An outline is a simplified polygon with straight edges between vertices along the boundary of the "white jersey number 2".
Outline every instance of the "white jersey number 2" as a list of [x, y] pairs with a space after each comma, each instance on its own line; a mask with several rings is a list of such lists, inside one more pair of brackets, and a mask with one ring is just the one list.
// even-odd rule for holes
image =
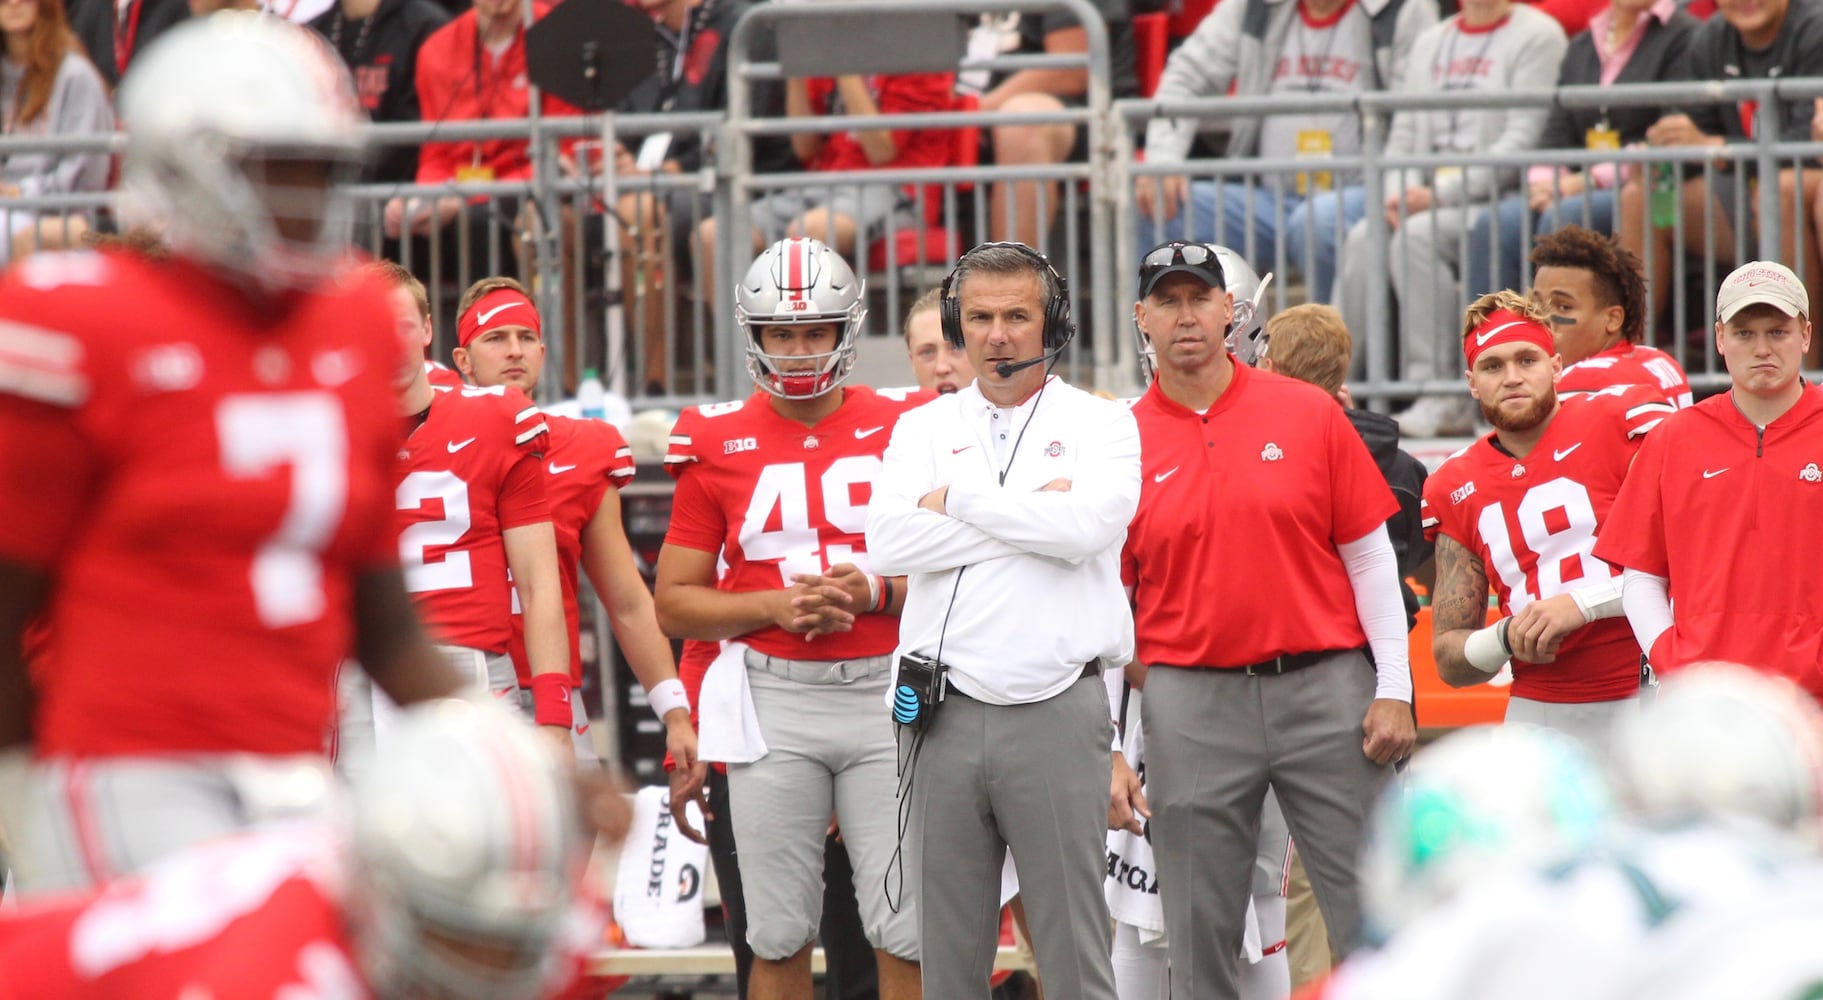
[[430, 500], [441, 501], [443, 518], [415, 523], [401, 531], [399, 542], [406, 588], [410, 593], [471, 588], [473, 584], [471, 561], [467, 552], [450, 551], [437, 561], [427, 560], [426, 553], [431, 546], [446, 547], [459, 543], [471, 526], [469, 492], [466, 483], [450, 471], [414, 471], [404, 478], [396, 491], [396, 506], [399, 511], [419, 510]]

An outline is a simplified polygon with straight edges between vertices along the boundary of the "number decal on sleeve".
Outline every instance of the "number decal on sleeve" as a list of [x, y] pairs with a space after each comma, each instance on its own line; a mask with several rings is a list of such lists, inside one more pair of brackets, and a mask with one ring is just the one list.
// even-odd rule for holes
[[281, 466], [290, 466], [290, 494], [278, 528], [255, 553], [249, 574], [259, 620], [268, 628], [284, 628], [312, 622], [323, 616], [326, 602], [321, 555], [345, 513], [347, 498], [348, 437], [340, 403], [324, 391], [228, 396], [218, 404], [216, 419], [222, 465], [229, 478], [252, 479], [270, 476]]
[[406, 511], [419, 510], [430, 500], [441, 500], [444, 516], [438, 520], [418, 522], [407, 527], [400, 533], [400, 549], [406, 589], [412, 593], [442, 590], [469, 589], [473, 584], [471, 561], [467, 552], [447, 552], [440, 560], [428, 561], [426, 555], [430, 546], [447, 547], [459, 543], [471, 526], [469, 491], [465, 483], [451, 471], [414, 471], [406, 476], [399, 486], [396, 495], [397, 510]]

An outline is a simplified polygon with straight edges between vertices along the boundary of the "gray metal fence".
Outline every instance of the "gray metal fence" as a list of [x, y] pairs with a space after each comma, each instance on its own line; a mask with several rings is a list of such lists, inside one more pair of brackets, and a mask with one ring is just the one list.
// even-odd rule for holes
[[[1671, 163], [1725, 192], [1723, 208], [1688, 219], [1678, 205], [1669, 230], [1676, 253], [1647, 242], [1646, 264], [1654, 280], [1652, 326], [1701, 388], [1726, 384], [1709, 340], [1713, 289], [1732, 262], [1757, 257], [1783, 259], [1801, 273], [1820, 262], [1801, 239], [1787, 254], [1784, 241], [1816, 226], [1809, 202], [1782, 208], [1780, 185], [1739, 183], [1734, 178], [1781, 176], [1789, 189], [1823, 183], [1823, 143], [1778, 140], [1779, 103], [1823, 95], [1823, 79], [1442, 94], [1228, 98], [1180, 102], [1108, 101], [1106, 37], [1085, 0], [1058, 0], [1089, 26], [1087, 55], [1006, 57], [963, 66], [1087, 65], [1092, 82], [1087, 104], [1052, 113], [1000, 114], [966, 111], [896, 116], [894, 128], [951, 130], [961, 147], [993, 125], [1068, 123], [1089, 132], [1088, 160], [1035, 167], [969, 165], [915, 170], [759, 174], [751, 166], [755, 139], [879, 126], [878, 118], [761, 118], [747, 113], [619, 116], [375, 126], [376, 144], [517, 137], [528, 141], [537, 170], [527, 181], [364, 185], [357, 189], [361, 242], [426, 276], [437, 309], [439, 358], [453, 345], [455, 300], [470, 281], [492, 274], [516, 273], [532, 287], [544, 313], [553, 356], [541, 395], [561, 397], [583, 366], [594, 367], [638, 405], [674, 406], [747, 392], [742, 354], [725, 293], [750, 258], [752, 239], [782, 235], [752, 222], [752, 204], [770, 195], [879, 183], [901, 193], [893, 219], [858, 242], [850, 259], [867, 281], [871, 307], [865, 336], [894, 339], [911, 298], [940, 281], [957, 254], [993, 231], [985, 188], [999, 182], [1028, 181], [1056, 185], [1056, 223], [1039, 241], [1070, 281], [1081, 334], [1064, 368], [1073, 380], [1123, 394], [1139, 388], [1130, 320], [1137, 260], [1158, 230], [1136, 205], [1135, 185], [1178, 174], [1213, 191], [1218, 182], [1251, 197], [1319, 171], [1359, 184], [1366, 205], [1381, 205], [1403, 171], [1518, 170], [1538, 164], [1580, 168], [1603, 162], [1648, 175], [1654, 164]], [[1756, 140], [1687, 149], [1537, 150], [1507, 154], [1391, 155], [1385, 145], [1393, 114], [1493, 108], [1690, 106], [1756, 101]], [[1457, 389], [1458, 320], [1470, 293], [1450, 270], [1429, 269], [1440, 317], [1433, 330], [1402, 330], [1390, 287], [1392, 228], [1379, 211], [1367, 211], [1355, 241], [1358, 301], [1343, 303], [1358, 344], [1354, 396], [1381, 405], [1419, 392]], [[1316, 163], [1307, 159], [1198, 159], [1166, 166], [1137, 160], [1135, 139], [1160, 114], [1218, 125], [1236, 116], [1307, 112], [1356, 114], [1364, 134], [1361, 154]], [[1274, 309], [1331, 296], [1314, 281], [1317, 226], [1330, 226], [1348, 271], [1348, 233], [1334, 221], [1293, 215], [1269, 198], [1262, 201], [1281, 235], [1269, 245], [1195, 220], [1172, 232], [1200, 239], [1226, 239], [1261, 271], [1274, 271]], [[806, 18], [866, 18], [884, 10], [973, 12], [1021, 8], [1024, 0], [848, 0], [812, 5], [764, 5], [735, 32], [730, 104], [739, 110], [753, 81], [780, 77], [785, 68], [747, 55], [760, 24]], [[709, 151], [702, 170], [690, 174], [622, 172], [602, 152], [660, 132], [695, 134]], [[96, 219], [110, 200], [105, 192], [0, 199], [0, 223], [33, 237], [16, 219]], [[432, 238], [388, 239], [384, 224], [387, 203], [401, 201], [407, 228], [439, 199], [452, 199], [454, 217]], [[118, 136], [0, 137], [0, 154], [118, 150]], [[1496, 197], [1461, 205], [1450, 256], [1467, 261], [1469, 221], [1499, 204]], [[1447, 362], [1418, 378], [1401, 365], [1401, 340]], [[719, 222], [711, 245], [698, 246], [692, 235], [710, 218]], [[577, 143], [575, 174], [563, 171], [561, 151]], [[1533, 221], [1521, 216], [1518, 246], [1530, 246]], [[651, 205], [668, 208], [668, 225], [655, 225]], [[1301, 224], [1301, 243], [1282, 235]]]

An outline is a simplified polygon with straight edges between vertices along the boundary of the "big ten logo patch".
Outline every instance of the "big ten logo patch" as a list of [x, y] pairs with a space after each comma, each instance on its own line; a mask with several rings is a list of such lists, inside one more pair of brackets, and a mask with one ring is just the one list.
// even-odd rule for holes
[[758, 450], [757, 438], [753, 437], [745, 437], [743, 438], [729, 439], [724, 441], [724, 454], [733, 454], [743, 452]]

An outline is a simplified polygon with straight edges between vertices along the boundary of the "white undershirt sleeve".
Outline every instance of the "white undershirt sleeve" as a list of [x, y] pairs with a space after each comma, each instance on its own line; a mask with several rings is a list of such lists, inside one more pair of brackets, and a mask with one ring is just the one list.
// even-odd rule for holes
[[1377, 678], [1375, 698], [1411, 702], [1412, 694], [1405, 608], [1400, 588], [1395, 554], [1384, 526], [1377, 526], [1365, 536], [1337, 547], [1350, 578], [1357, 612], [1375, 661]]
[[1632, 569], [1624, 569], [1623, 574], [1622, 601], [1627, 619], [1641, 648], [1649, 654], [1654, 644], [1675, 623], [1668, 594], [1668, 578]]

